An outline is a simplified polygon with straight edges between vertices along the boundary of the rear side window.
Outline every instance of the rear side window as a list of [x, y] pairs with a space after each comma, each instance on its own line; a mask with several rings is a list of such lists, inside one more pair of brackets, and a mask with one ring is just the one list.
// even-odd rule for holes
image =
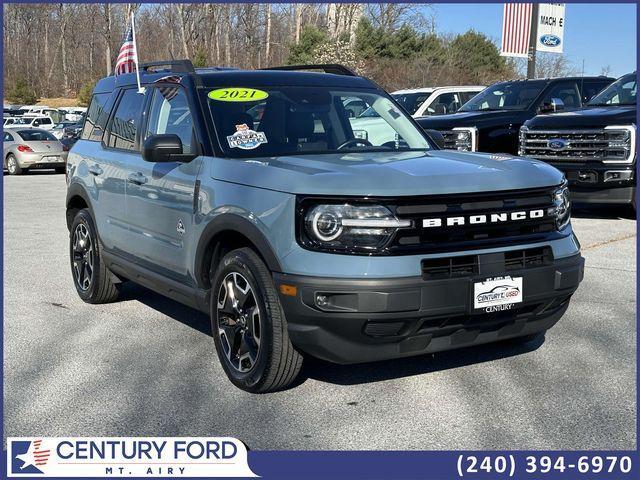
[[49, 133], [45, 131], [37, 130], [21, 130], [17, 132], [21, 138], [25, 141], [58, 141], [55, 137]]
[[109, 93], [101, 93], [94, 95], [91, 101], [81, 135], [81, 139], [95, 141], [101, 141], [108, 117], [108, 112], [105, 108], [110, 95]]
[[128, 89], [122, 94], [115, 113], [110, 123], [107, 141], [107, 146], [125, 150], [137, 150], [136, 143], [136, 136], [140, 121], [141, 114], [145, 96], [141, 94], [135, 89]]

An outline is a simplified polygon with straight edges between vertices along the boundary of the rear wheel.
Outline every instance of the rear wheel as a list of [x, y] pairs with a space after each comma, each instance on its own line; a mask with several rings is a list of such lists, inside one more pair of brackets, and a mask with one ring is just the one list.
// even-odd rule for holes
[[13, 154], [9, 154], [7, 158], [7, 169], [10, 175], [19, 175], [23, 173], [23, 169], [20, 166], [16, 158]]
[[102, 246], [98, 240], [92, 217], [87, 209], [82, 209], [76, 215], [72, 225], [70, 239], [70, 260], [73, 279], [78, 294], [83, 301], [94, 304], [114, 302], [117, 298], [119, 293], [118, 285], [112, 281], [112, 274], [105, 265], [101, 254]]
[[224, 256], [213, 277], [210, 309], [213, 335], [217, 353], [222, 366], [232, 383], [243, 390], [255, 393], [264, 393], [286, 388], [295, 380], [302, 366], [302, 355], [294, 349], [289, 339], [286, 319], [269, 270], [257, 254], [249, 248], [234, 250]]

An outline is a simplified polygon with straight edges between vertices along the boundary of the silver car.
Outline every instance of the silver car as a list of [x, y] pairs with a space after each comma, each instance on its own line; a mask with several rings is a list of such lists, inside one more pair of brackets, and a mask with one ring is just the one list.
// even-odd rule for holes
[[41, 129], [27, 128], [9, 128], [4, 130], [3, 139], [3, 148], [4, 168], [12, 175], [19, 175], [32, 168], [44, 168], [55, 169], [57, 173], [64, 173], [69, 148], [65, 146], [49, 132]]

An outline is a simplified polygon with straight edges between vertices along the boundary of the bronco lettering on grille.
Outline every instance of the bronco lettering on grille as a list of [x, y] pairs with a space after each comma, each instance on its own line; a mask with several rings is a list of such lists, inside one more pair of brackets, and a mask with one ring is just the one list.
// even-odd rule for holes
[[422, 224], [424, 228], [430, 228], [446, 226], [450, 226], [475, 225], [491, 223], [499, 223], [513, 221], [521, 221], [529, 219], [536, 219], [543, 218], [545, 214], [544, 209], [534, 209], [536, 210], [506, 212], [487, 214], [477, 214], [466, 216], [455, 216], [443, 218], [435, 218], [423, 219]]

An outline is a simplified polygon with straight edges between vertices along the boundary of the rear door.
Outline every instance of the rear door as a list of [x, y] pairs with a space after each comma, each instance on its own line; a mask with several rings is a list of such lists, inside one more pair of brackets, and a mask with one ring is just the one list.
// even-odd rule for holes
[[89, 170], [95, 178], [98, 192], [98, 200], [96, 204], [100, 207], [101, 219], [101, 224], [98, 229], [103, 237], [103, 242], [107, 248], [122, 253], [127, 252], [133, 238], [126, 217], [126, 190], [127, 180], [140, 156], [139, 129], [141, 123], [145, 94], [139, 94], [135, 87], [120, 91], [114, 112], [109, 119], [98, 156], [89, 165]]
[[[189, 162], [174, 162], [156, 163], [144, 161], [140, 155], [135, 155], [130, 165], [130, 174], [126, 187], [126, 200], [127, 222], [130, 228], [131, 240], [127, 247], [144, 266], [173, 279], [187, 284], [191, 283], [188, 260], [193, 255], [196, 242], [193, 236], [195, 184], [204, 158], [200, 156]], [[149, 86], [146, 91], [150, 98], [146, 111], [145, 128], [141, 136], [141, 142], [153, 134], [175, 134], [181, 139], [184, 154], [197, 154], [200, 149], [193, 123], [192, 110], [185, 88], [176, 84]]]

